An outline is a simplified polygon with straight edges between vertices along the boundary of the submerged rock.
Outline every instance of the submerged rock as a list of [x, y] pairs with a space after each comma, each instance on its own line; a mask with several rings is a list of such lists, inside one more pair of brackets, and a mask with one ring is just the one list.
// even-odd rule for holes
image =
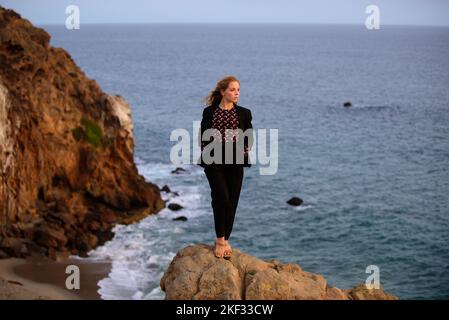
[[178, 167], [170, 172], [173, 174], [178, 174], [182, 173], [187, 172], [186, 170], [180, 167]]
[[265, 261], [245, 253], [234, 247], [232, 256], [229, 260], [214, 257], [213, 247], [206, 244], [196, 244], [187, 246], [178, 252], [171, 262], [160, 282], [161, 289], [166, 293], [165, 300], [177, 300], [181, 299], [190, 300], [263, 300], [267, 299], [276, 300], [343, 300], [364, 299], [395, 300], [399, 298], [384, 292], [380, 289], [363, 289], [359, 286], [346, 291], [328, 285], [326, 279], [321, 275], [302, 270], [298, 264], [282, 263], [276, 260]]
[[183, 216], [179, 216], [172, 219], [174, 221], [186, 221], [188, 220], [187, 217]]
[[170, 203], [168, 206], [169, 209], [173, 211], [178, 211], [184, 208], [184, 207], [179, 204], [175, 203]]
[[160, 187], [160, 191], [165, 191], [163, 192], [170, 193], [171, 191], [171, 190], [168, 185], [164, 185], [161, 189]]

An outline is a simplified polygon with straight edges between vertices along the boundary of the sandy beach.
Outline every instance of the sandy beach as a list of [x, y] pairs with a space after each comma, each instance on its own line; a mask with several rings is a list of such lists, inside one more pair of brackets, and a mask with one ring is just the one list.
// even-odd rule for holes
[[[101, 298], [97, 291], [99, 288], [97, 284], [99, 281], [107, 276], [111, 268], [110, 262], [106, 261], [93, 261], [84, 259], [70, 258], [64, 261], [55, 261], [43, 258], [23, 259], [11, 258], [9, 259], [0, 260], [0, 299], [36, 300], [97, 300]], [[80, 273], [80, 289], [70, 290], [65, 287], [66, 279], [71, 275], [65, 273], [67, 265], [75, 265], [79, 267]]]

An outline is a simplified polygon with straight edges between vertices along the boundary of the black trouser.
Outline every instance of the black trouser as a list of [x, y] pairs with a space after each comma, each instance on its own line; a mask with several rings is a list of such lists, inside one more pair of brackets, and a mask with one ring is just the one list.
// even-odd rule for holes
[[209, 182], [211, 190], [212, 205], [214, 216], [215, 230], [217, 238], [225, 236], [225, 241], [229, 239], [232, 229], [239, 199], [243, 176], [244, 167], [240, 165], [224, 165], [219, 168], [207, 167], [204, 171]]

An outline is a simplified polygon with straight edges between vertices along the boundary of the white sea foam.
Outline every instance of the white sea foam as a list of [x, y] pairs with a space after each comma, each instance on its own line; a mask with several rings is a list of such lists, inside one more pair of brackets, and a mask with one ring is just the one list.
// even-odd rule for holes
[[[156, 245], [156, 240], [152, 241], [145, 240], [141, 231], [123, 233], [116, 229], [116, 238], [90, 254], [94, 256], [107, 257], [112, 260], [112, 268], [107, 278], [104, 279], [99, 282], [101, 298], [109, 300], [112, 299], [143, 299], [145, 290], [149, 284], [158, 283], [160, 271], [160, 263], [166, 263], [166, 256], [154, 253], [158, 249]], [[153, 299], [163, 299], [162, 291], [159, 296], [154, 295]], [[148, 256], [152, 257], [152, 262], [148, 263]], [[132, 226], [125, 227], [132, 229]]]
[[312, 205], [304, 204], [302, 204], [302, 205], [294, 207], [295, 210], [298, 211], [303, 211], [313, 207]]
[[[144, 176], [146, 180], [154, 183], [161, 187], [167, 183], [172, 192], [178, 192], [178, 197], [172, 193], [161, 192], [161, 197], [169, 203], [177, 203], [185, 207], [179, 211], [173, 211], [167, 208], [163, 209], [156, 215], [149, 216], [138, 223], [126, 226], [118, 224], [113, 230], [115, 234], [114, 239], [99, 247], [89, 253], [89, 259], [98, 260], [110, 260], [113, 266], [107, 278], [101, 280], [98, 284], [100, 288], [99, 292], [102, 298], [107, 300], [122, 299], [138, 300], [143, 299], [162, 299], [166, 295], [160, 288], [159, 283], [163, 273], [178, 249], [176, 243], [176, 235], [187, 232], [189, 224], [195, 223], [195, 218], [209, 213], [210, 208], [204, 199], [207, 191], [207, 183], [200, 183], [203, 174], [201, 168], [183, 167], [187, 171], [176, 175], [170, 172], [177, 168], [171, 164], [155, 163], [146, 163], [136, 156], [135, 160], [140, 174]], [[172, 219], [179, 216], [184, 216], [188, 218], [188, 223], [173, 224]]]

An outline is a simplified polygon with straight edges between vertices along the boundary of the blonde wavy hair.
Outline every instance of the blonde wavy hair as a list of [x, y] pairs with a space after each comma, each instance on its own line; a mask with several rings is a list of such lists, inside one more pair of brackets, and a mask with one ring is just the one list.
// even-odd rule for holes
[[228, 87], [230, 82], [237, 81], [240, 85], [240, 81], [234, 76], [226, 76], [218, 81], [216, 85], [214, 90], [213, 90], [204, 98], [204, 102], [206, 106], [214, 105], [218, 105], [221, 102], [222, 98], [221, 90], [226, 90]]

